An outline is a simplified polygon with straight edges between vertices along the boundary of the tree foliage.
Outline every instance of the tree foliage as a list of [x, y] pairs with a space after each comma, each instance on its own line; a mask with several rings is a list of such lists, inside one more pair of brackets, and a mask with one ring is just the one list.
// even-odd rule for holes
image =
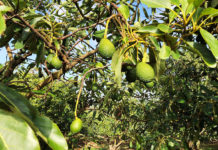
[[[79, 143], [75, 138], [80, 134], [70, 135], [69, 131], [70, 123], [79, 115], [85, 122], [81, 133], [95, 137], [95, 134], [109, 135], [121, 142], [125, 141], [137, 149], [167, 149], [167, 147], [182, 148], [199, 148], [201, 141], [206, 142], [217, 139], [217, 90], [217, 69], [218, 47], [217, 35], [218, 31], [217, 20], [218, 13], [216, 0], [140, 0], [124, 0], [120, 1], [108, 0], [72, 0], [56, 1], [46, 0], [42, 1], [20, 0], [0, 0], [0, 50], [5, 48], [9, 60], [0, 67], [0, 114], [6, 123], [0, 125], [7, 127], [18, 121], [21, 128], [31, 134], [22, 136], [36, 143], [27, 143], [26, 148], [38, 149], [43, 148], [43, 143], [53, 149], [68, 149], [64, 136], [67, 138], [68, 145]], [[4, 149], [12, 149], [6, 135], [17, 137], [20, 131], [0, 131], [0, 146]], [[60, 131], [56, 124], [46, 117], [39, 115], [38, 109], [43, 115], [47, 115], [57, 122], [64, 135]], [[114, 129], [114, 135], [110, 129], [107, 134], [101, 126], [105, 126]], [[144, 67], [139, 68], [137, 64], [144, 64], [150, 68], [149, 70]], [[149, 72], [152, 77], [148, 79], [143, 76]], [[95, 123], [101, 130], [96, 132]], [[44, 141], [37, 140], [36, 135]], [[20, 94], [11, 89], [16, 89]], [[32, 105], [36, 106], [37, 110]]]

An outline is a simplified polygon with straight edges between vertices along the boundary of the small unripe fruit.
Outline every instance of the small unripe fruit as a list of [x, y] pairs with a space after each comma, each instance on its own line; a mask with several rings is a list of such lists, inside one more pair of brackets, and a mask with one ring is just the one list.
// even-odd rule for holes
[[154, 86], [154, 82], [149, 82], [147, 84], [146, 82], [146, 86], [149, 88], [152, 88]]
[[132, 69], [127, 71], [126, 74], [126, 78], [128, 82], [134, 82], [136, 79], [136, 70], [137, 69], [133, 68]]
[[105, 66], [101, 63], [101, 62], [97, 62], [95, 65], [96, 68], [101, 68]]
[[52, 58], [51, 65], [53, 65], [56, 69], [60, 69], [62, 66], [62, 62], [59, 58], [55, 56], [55, 57]]
[[52, 60], [55, 55], [53, 54], [49, 54], [46, 59], [48, 63], [51, 63]]
[[80, 132], [80, 131], [82, 128], [82, 120], [79, 118], [77, 118], [71, 123], [70, 128], [71, 132], [74, 134]]
[[[101, 63], [101, 62], [97, 62], [95, 65], [96, 68], [101, 68], [105, 66]], [[98, 69], [98, 71], [102, 76], [104, 74], [103, 69]]]
[[149, 64], [142, 62], [141, 62], [137, 64], [136, 69], [136, 75], [138, 78], [140, 80], [144, 82], [151, 81], [153, 79], [154, 79], [155, 74], [153, 69]]
[[168, 144], [170, 147], [174, 147], [175, 145], [173, 142], [169, 141]]
[[92, 91], [94, 91], [94, 92], [98, 90], [98, 86], [95, 84], [93, 84], [92, 87]]
[[105, 38], [103, 38], [100, 42], [98, 52], [99, 50], [99, 53], [102, 57], [107, 59], [111, 58], [113, 54], [116, 50], [112, 42]]

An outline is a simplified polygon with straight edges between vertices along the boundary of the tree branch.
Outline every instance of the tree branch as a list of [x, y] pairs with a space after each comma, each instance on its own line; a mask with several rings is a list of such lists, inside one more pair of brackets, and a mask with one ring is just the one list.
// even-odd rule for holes
[[[40, 84], [33, 90], [39, 90], [41, 89], [51, 82], [56, 79], [58, 79], [64, 74], [63, 67], [62, 69], [58, 71], [53, 73]], [[97, 52], [97, 48], [96, 50], [93, 50], [83, 55], [70, 64], [66, 65], [65, 70], [65, 71], [69, 71], [71, 69], [77, 64], [84, 59], [96, 53]], [[29, 98], [33, 96], [33, 93], [30, 93], [27, 97]]]
[[8, 43], [6, 46], [7, 53], [9, 57], [10, 61], [14, 60], [13, 59], [12, 51]]
[[65, 62], [68, 63], [69, 63], [68, 59], [67, 59], [66, 55], [65, 55], [60, 51], [57, 50], [55, 46], [54, 46], [45, 39], [43, 35], [38, 32], [37, 29], [36, 29], [33, 27], [26, 21], [21, 17], [20, 16], [16, 16], [17, 18], [21, 20], [24, 24], [32, 30], [40, 39], [44, 41], [47, 46], [52, 49], [59, 52], [59, 53], [62, 57]]
[[81, 10], [80, 7], [79, 7], [77, 2], [74, 2], [74, 3], [80, 14], [84, 19], [90, 19], [86, 17]]
[[103, 20], [89, 26], [85, 27], [83, 27], [69, 34], [62, 37], [56, 38], [62, 40], [67, 38], [71, 36], [79, 31], [84, 30], [89, 28], [94, 27], [101, 23], [102, 23], [111, 18], [115, 16], [111, 16]]
[[33, 53], [29, 52], [27, 53], [23, 56], [19, 56], [19, 58], [15, 59], [15, 58], [10, 61], [9, 62], [8, 67], [7, 65], [7, 69], [4, 74], [1, 78], [0, 81], [2, 81], [2, 80], [11, 76], [15, 68], [20, 64], [25, 61], [28, 56], [33, 55], [31, 54]]
[[26, 21], [20, 16], [18, 14], [16, 17], [21, 20], [24, 24], [30, 28], [39, 38], [45, 42], [48, 47], [52, 48], [53, 47], [41, 34], [33, 27]]
[[85, 38], [86, 38], [90, 35], [91, 31], [89, 34], [84, 37], [80, 39], [68, 50], [67, 54], [69, 55], [70, 51], [72, 51], [76, 46], [77, 45], [81, 42], [83, 42]]

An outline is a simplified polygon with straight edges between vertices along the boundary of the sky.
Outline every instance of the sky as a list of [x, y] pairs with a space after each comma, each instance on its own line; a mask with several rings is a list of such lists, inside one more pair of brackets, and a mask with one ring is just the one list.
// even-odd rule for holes
[[4, 64], [6, 61], [6, 49], [4, 48], [0, 48], [0, 64]]

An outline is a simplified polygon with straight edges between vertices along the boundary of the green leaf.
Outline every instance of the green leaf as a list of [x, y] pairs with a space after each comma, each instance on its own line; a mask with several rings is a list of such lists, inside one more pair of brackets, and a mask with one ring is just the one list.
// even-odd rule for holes
[[158, 43], [158, 42], [155, 37], [151, 36], [149, 36], [149, 38], [152, 43], [158, 51], [160, 51], [160, 47]]
[[197, 8], [205, 1], [203, 0], [188, 0], [188, 4], [191, 5], [192, 5], [196, 8]]
[[47, 94], [53, 97], [57, 97], [55, 95], [50, 92], [43, 90], [32, 90], [32, 92], [38, 94], [42, 94], [42, 95], [46, 93]]
[[211, 5], [211, 7], [215, 8], [218, 4], [218, 1], [216, 0], [212, 0]]
[[218, 18], [216, 18], [216, 21], [215, 19], [214, 23], [218, 23]]
[[7, 87], [0, 83], [0, 102], [2, 102], [8, 106], [18, 115], [27, 121], [32, 128], [36, 131], [37, 131], [38, 135], [41, 136], [44, 141], [47, 142], [50, 147], [55, 150], [63, 150], [68, 149], [67, 146], [66, 142], [64, 138], [57, 125], [55, 124], [46, 117], [38, 116], [35, 109], [30, 104], [28, 100], [27, 100], [21, 95], [10, 88]]
[[0, 149], [3, 150], [9, 150], [7, 146], [5, 140], [4, 142], [3, 136], [2, 138], [0, 134]]
[[[14, 34], [14, 29], [18, 26], [16, 24], [12, 24], [8, 26], [7, 27], [5, 31], [3, 36], [1, 36], [0, 41], [0, 47], [2, 47], [6, 45], [6, 43], [7, 45], [9, 41], [13, 38]], [[0, 20], [0, 24], [2, 23]], [[0, 29], [2, 26], [0, 25]]]
[[172, 53], [170, 53], [172, 57], [176, 60], [178, 60], [180, 58], [180, 54], [178, 50], [174, 51], [176, 52], [172, 51], [170, 52]]
[[159, 55], [160, 59], [165, 59], [169, 58], [171, 51], [171, 49], [168, 45], [167, 47], [165, 43], [164, 42], [162, 47], [161, 47]]
[[115, 73], [115, 80], [120, 87], [121, 85], [121, 81], [122, 75], [121, 71], [122, 67], [122, 63], [123, 55], [121, 55], [119, 50], [115, 51], [115, 52], [112, 57], [112, 62], [111, 67], [112, 65], [112, 71], [116, 72]]
[[1, 83], [0, 84], [0, 101], [1, 101], [10, 107], [12, 106], [14, 107], [14, 111], [22, 112], [25, 115], [32, 119], [33, 118], [35, 117], [36, 113], [36, 111], [34, 107], [30, 105], [29, 101], [23, 96], [12, 89], [8, 87], [7, 87]]
[[81, 30], [83, 31], [79, 31], [76, 33], [80, 36], [85, 37], [87, 34], [85, 30]]
[[13, 1], [15, 4], [17, 8], [22, 9], [26, 7], [26, 0], [18, 0], [20, 1], [16, 0], [13, 0]]
[[[41, 22], [45, 21], [42, 19], [45, 17], [40, 16], [38, 17], [37, 17], [31, 20], [30, 23], [32, 25], [36, 25], [38, 22], [43, 21]], [[50, 25], [50, 24], [49, 23], [49, 25]]]
[[143, 33], [147, 33], [158, 34], [162, 34], [162, 33], [158, 28], [157, 26], [152, 25], [149, 25], [142, 27], [137, 30], [136, 32]]
[[141, 2], [149, 7], [154, 8], [169, 8], [170, 10], [171, 4], [171, 0], [141, 0]]
[[0, 13], [4, 14], [9, 11], [14, 10], [12, 8], [4, 5], [1, 5], [0, 8]]
[[205, 30], [201, 28], [200, 31], [200, 32], [202, 36], [209, 46], [212, 52], [216, 59], [218, 59], [218, 41], [212, 34]]
[[14, 46], [15, 49], [20, 49], [24, 48], [24, 45], [22, 40], [17, 40]]
[[43, 134], [44, 137], [46, 137], [46, 141], [49, 146], [54, 150], [67, 150], [68, 148], [68, 146], [64, 137], [57, 125], [54, 123], [48, 118], [44, 116], [37, 116], [33, 121], [35, 126], [38, 127], [39, 131]]
[[190, 4], [193, 3], [194, 0], [188, 0], [189, 5]]
[[165, 60], [161, 60], [158, 53], [154, 52], [150, 47], [149, 52], [149, 56], [150, 62], [152, 66], [153, 67], [155, 72], [155, 76], [156, 80], [159, 80], [161, 74], [164, 73], [165, 69]]
[[158, 28], [162, 31], [166, 33], [170, 33], [174, 30], [168, 26], [169, 25], [163, 24], [158, 24]]
[[184, 13], [185, 13], [188, 6], [189, 5], [188, 0], [179, 0], [181, 5], [180, 8], [182, 5], [182, 9]]
[[24, 28], [22, 32], [21, 40], [24, 41], [28, 38], [31, 33], [30, 28]]
[[43, 16], [41, 14], [37, 14], [34, 12], [32, 12], [36, 10], [30, 10], [30, 12], [23, 15], [23, 18], [27, 20], [28, 20], [41, 17], [42, 20]]
[[178, 103], [183, 104], [185, 103], [185, 100], [183, 99], [181, 99], [177, 101]]
[[146, 18], [149, 19], [149, 16], [147, 11], [143, 6], [143, 11]]
[[104, 36], [105, 29], [102, 30], [96, 31], [95, 31], [93, 35], [95, 38], [102, 39]]
[[209, 15], [208, 17], [213, 17], [218, 16], [218, 9], [211, 8], [207, 8], [202, 11], [200, 16], [199, 19], [204, 16]]
[[194, 9], [194, 3], [193, 5], [192, 0], [191, 1], [187, 0], [180, 0], [181, 6], [182, 4], [182, 9], [186, 16], [189, 12], [190, 14]]
[[[91, 72], [90, 72], [86, 74], [86, 79], [89, 79], [91, 75]], [[83, 70], [83, 75], [90, 70], [88, 69], [90, 68], [87, 68]]]
[[194, 0], [193, 3], [195, 7], [196, 8], [200, 7], [200, 5], [205, 1], [203, 0]]
[[177, 6], [181, 5], [180, 4], [179, 0], [171, 0], [171, 3]]
[[173, 147], [175, 146], [175, 143], [171, 141], [169, 141], [168, 144], [168, 146]]
[[0, 35], [5, 31], [6, 27], [5, 21], [4, 17], [0, 11]]
[[170, 23], [175, 19], [177, 15], [172, 11], [170, 11], [169, 16], [169, 23]]
[[61, 48], [59, 42], [56, 40], [54, 40], [54, 43], [57, 50], [61, 50], [59, 49]]
[[119, 49], [118, 51], [115, 51], [112, 57], [112, 60], [111, 65], [112, 71], [115, 71], [117, 62], [118, 62], [119, 57], [120, 53]]
[[[0, 126], [0, 138], [4, 140], [4, 144], [7, 149], [12, 150], [40, 150], [39, 142], [38, 141], [33, 131], [25, 121], [19, 117], [14, 115], [14, 114], [0, 109], [0, 119], [1, 117]], [[0, 146], [1, 148], [1, 144]]]
[[101, 68], [105, 66], [101, 63], [101, 62], [97, 62], [95, 65], [96, 68]]
[[178, 46], [177, 42], [178, 40], [178, 38], [170, 35], [169, 34], [165, 34], [162, 38], [162, 40], [166, 43], [167, 43], [168, 46], [171, 47], [172, 50], [176, 50]]
[[200, 16], [202, 12], [204, 9], [200, 7], [198, 8], [197, 9], [194, 15], [193, 16], [193, 20], [197, 25], [197, 23], [200, 18]]
[[211, 51], [204, 45], [198, 43], [190, 42], [186, 42], [190, 49], [190, 50], [195, 52], [196, 53], [202, 58], [206, 65], [212, 68], [215, 68], [216, 66], [216, 60]]
[[[95, 65], [96, 68], [102, 68], [104, 66], [101, 62], [97, 62]], [[102, 75], [104, 75], [104, 71], [102, 69], [98, 69], [98, 72]]]
[[36, 62], [37, 66], [41, 63], [43, 63], [45, 59], [45, 50], [44, 43], [39, 42], [41, 43], [38, 45], [37, 46], [37, 53]]
[[70, 27], [69, 26], [68, 31], [72, 31], [73, 32], [79, 29], [74, 27]]
[[126, 20], [128, 19], [130, 15], [129, 8], [127, 5], [123, 4], [121, 4], [119, 8], [118, 9], [118, 10], [123, 16]]

